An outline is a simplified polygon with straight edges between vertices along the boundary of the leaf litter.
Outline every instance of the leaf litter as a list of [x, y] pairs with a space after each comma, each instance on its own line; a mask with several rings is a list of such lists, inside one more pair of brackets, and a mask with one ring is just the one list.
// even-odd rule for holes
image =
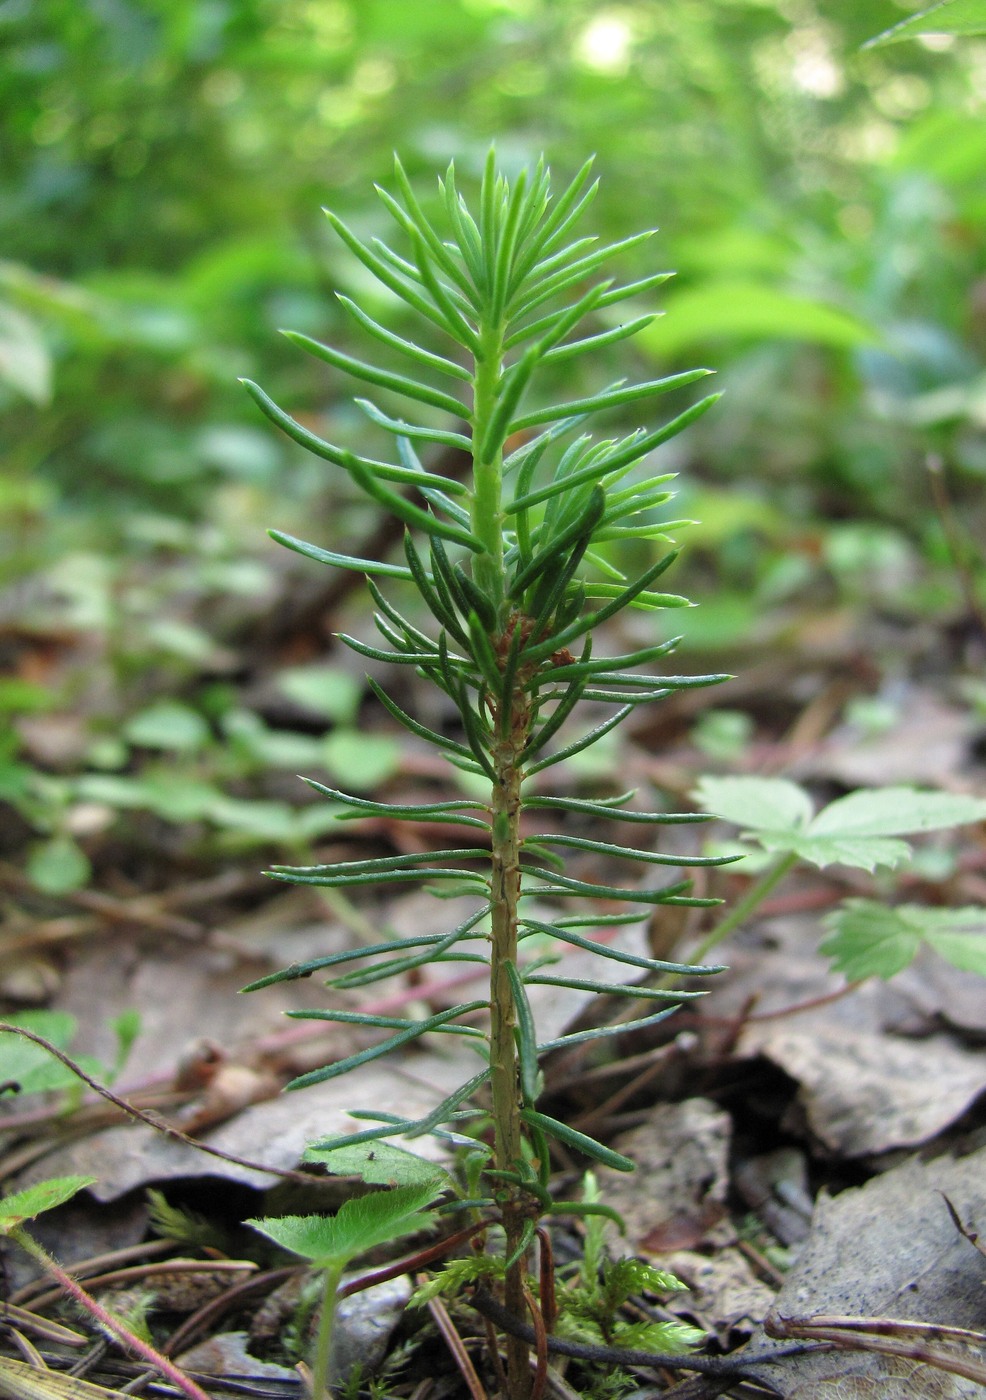
[[[946, 1190], [964, 1219], [981, 1229], [986, 1207], [972, 1185], [986, 1084], [981, 979], [924, 954], [890, 983], [869, 980], [850, 994], [819, 952], [821, 918], [795, 906], [811, 897], [824, 914], [839, 893], [863, 890], [837, 866], [795, 881], [785, 900], [794, 913], [763, 913], [728, 945], [730, 972], [648, 1039], [616, 1039], [610, 1065], [572, 1053], [546, 1066], [549, 1096], [556, 1085], [558, 1117], [587, 1110], [578, 1090], [580, 1076], [617, 1149], [639, 1159], [639, 1173], [606, 1187], [606, 1196], [627, 1218], [628, 1238], [612, 1244], [679, 1273], [693, 1288], [672, 1300], [673, 1311], [729, 1347], [769, 1345], [756, 1329], [768, 1312], [790, 1315], [897, 1316], [953, 1324], [983, 1298], [967, 1281], [982, 1260], [952, 1224], [936, 1190]], [[45, 983], [46, 1007], [79, 1018], [75, 1050], [113, 1061], [112, 1018], [136, 1007], [142, 1027], [121, 1081], [125, 1090], [222, 1149], [280, 1171], [299, 1167], [307, 1142], [351, 1130], [353, 1106], [425, 1114], [462, 1076], [446, 1044], [415, 1051], [387, 1069], [366, 1065], [344, 1091], [333, 1081], [291, 1096], [276, 1092], [289, 1077], [354, 1048], [349, 1030], [284, 1023], [283, 1010], [324, 1004], [317, 978], [271, 987], [260, 1000], [238, 998], [236, 988], [270, 966], [344, 949], [382, 927], [413, 932], [435, 913], [420, 891], [401, 892], [371, 907], [331, 908], [310, 890], [274, 891], [259, 902], [252, 891], [196, 910], [196, 936], [133, 924], [125, 938], [98, 909], [87, 912], [88, 929], [57, 953], [58, 984]], [[77, 1261], [108, 1247], [140, 1249], [148, 1231], [144, 1189], [158, 1186], [218, 1217], [221, 1197], [241, 1220], [264, 1213], [276, 1176], [204, 1156], [139, 1124], [108, 1123], [100, 1106], [87, 1103], [66, 1118], [43, 1113], [6, 1133], [1, 1163], [9, 1191], [53, 1175], [90, 1174], [98, 1179], [88, 1195], [64, 1207], [47, 1238]], [[976, 1384], [909, 1357], [838, 1351], [829, 1372], [764, 1366], [759, 1379], [799, 1400], [979, 1394]], [[657, 762], [638, 745], [653, 738], [645, 729], [607, 755], [612, 782], [654, 772], [687, 790], [700, 759], [681, 739]], [[862, 781], [849, 734], [838, 731], [786, 771], [831, 786]], [[531, 987], [553, 1036], [578, 1025], [586, 998], [573, 989]], [[764, 1173], [759, 1188], [749, 1186], [757, 1162], [794, 1151], [819, 1202], [811, 1225], [791, 1178]], [[953, 881], [950, 904], [981, 904], [982, 846], [971, 831], [961, 841], [972, 862]], [[906, 745], [880, 754], [881, 783], [928, 782], [928, 770], [905, 758]], [[409, 978], [384, 992], [402, 1006], [440, 1006], [443, 987]], [[626, 952], [653, 955], [661, 927], [617, 929]], [[250, 1370], [250, 1345], [216, 1323], [211, 1332], [221, 1352]], [[406, 841], [408, 834], [355, 823], [351, 840]], [[949, 721], [948, 780], [962, 763], [960, 724]], [[591, 956], [574, 952], [572, 975], [599, 975]], [[14, 1125], [45, 1098], [8, 1103]], [[418, 754], [408, 754], [410, 781], [429, 784]], [[379, 991], [371, 986], [354, 993], [354, 1004], [365, 1010]], [[338, 1207], [343, 1181], [313, 1197]], [[904, 1255], [922, 1264], [906, 1281], [899, 1272]], [[917, 691], [916, 714], [935, 708], [935, 698]], [[413, 1147], [443, 1159], [443, 1149], [422, 1138]], [[894, 1211], [902, 1217], [904, 1235], [886, 1235]], [[725, 872], [715, 893], [744, 878]], [[935, 1154], [930, 1164], [909, 1157], [918, 1150]], [[600, 774], [587, 771], [579, 781], [599, 784]], [[867, 1186], [844, 1188], [875, 1171]]]

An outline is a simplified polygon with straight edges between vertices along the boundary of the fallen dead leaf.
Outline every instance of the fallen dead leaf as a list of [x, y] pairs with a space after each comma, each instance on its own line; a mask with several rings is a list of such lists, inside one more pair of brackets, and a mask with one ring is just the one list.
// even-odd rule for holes
[[729, 1244], [735, 1239], [735, 1232], [727, 1217], [728, 1164], [731, 1124], [729, 1116], [709, 1101], [697, 1098], [657, 1107], [646, 1123], [616, 1139], [615, 1148], [638, 1164], [632, 1175], [606, 1172], [604, 1199], [620, 1213], [626, 1223], [626, 1234], [620, 1245], [629, 1252], [657, 1255], [703, 1243]]
[[[942, 1158], [926, 1163], [913, 1159], [858, 1188], [818, 1201], [811, 1234], [773, 1306], [779, 1316], [831, 1315], [891, 1318], [982, 1330], [986, 1262], [955, 1229], [940, 1193], [946, 1193], [963, 1218], [986, 1219], [986, 1148], [960, 1159]], [[787, 1400], [912, 1400], [969, 1400], [983, 1395], [984, 1386], [905, 1358], [891, 1358], [868, 1352], [837, 1350], [790, 1356], [752, 1368], [752, 1375], [781, 1390]], [[761, 1331], [750, 1341], [750, 1349], [781, 1347]]]

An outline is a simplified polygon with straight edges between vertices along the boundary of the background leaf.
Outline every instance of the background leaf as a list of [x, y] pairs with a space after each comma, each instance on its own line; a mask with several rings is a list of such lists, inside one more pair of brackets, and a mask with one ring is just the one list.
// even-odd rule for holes
[[861, 789], [831, 803], [816, 816], [810, 827], [811, 834], [854, 837], [896, 836], [944, 829], [986, 819], [986, 801], [962, 795], [921, 790], [912, 787], [897, 786], [877, 789]]
[[454, 1185], [452, 1178], [443, 1167], [383, 1140], [376, 1140], [337, 1148], [308, 1146], [303, 1155], [304, 1161], [321, 1163], [329, 1173], [336, 1175], [355, 1175], [370, 1184], [396, 1186], [429, 1184], [437, 1191], [450, 1188]]
[[772, 339], [797, 340], [843, 349], [877, 341], [878, 333], [856, 317], [835, 306], [764, 283], [723, 278], [669, 296], [664, 304], [665, 315], [640, 333], [638, 342], [658, 357], [673, 356], [684, 350], [730, 338], [744, 338], [761, 342]]
[[[18, 1085], [21, 1094], [31, 1094], [74, 1088], [81, 1082], [69, 1069], [40, 1046], [12, 1033], [1, 1033], [0, 1038], [0, 1081], [12, 1081]], [[61, 1050], [68, 1050], [77, 1029], [77, 1019], [67, 1012], [51, 1011], [31, 1011], [4, 1018], [9, 1024], [21, 1026], [43, 1037]], [[88, 1072], [98, 1075], [102, 1073], [102, 1065], [90, 1056], [74, 1056]]]
[[786, 779], [750, 777], [706, 777], [701, 779], [692, 793], [693, 798], [702, 809], [747, 830], [756, 831], [796, 832], [805, 829], [811, 820], [814, 808], [809, 796], [800, 786]]
[[951, 909], [911, 905], [892, 907], [868, 899], [850, 899], [825, 920], [831, 934], [821, 945], [821, 951], [831, 958], [834, 970], [842, 972], [851, 982], [875, 975], [887, 979], [911, 964], [923, 941], [956, 968], [986, 976], [986, 909], [978, 907]]

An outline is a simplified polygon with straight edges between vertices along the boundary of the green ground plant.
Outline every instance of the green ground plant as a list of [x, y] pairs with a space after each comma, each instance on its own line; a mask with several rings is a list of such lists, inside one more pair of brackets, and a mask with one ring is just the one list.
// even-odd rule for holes
[[[386, 814], [391, 820], [450, 824], [467, 830], [470, 844], [317, 866], [273, 868], [275, 879], [339, 889], [422, 880], [439, 894], [472, 896], [476, 909], [448, 933], [425, 932], [296, 964], [253, 983], [247, 990], [330, 970], [329, 988], [350, 989], [430, 964], [479, 963], [489, 967], [489, 992], [419, 1020], [332, 1009], [291, 1014], [389, 1031], [381, 1042], [293, 1081], [295, 1089], [342, 1075], [431, 1033], [458, 1036], [479, 1054], [479, 1068], [425, 1120], [359, 1112], [378, 1125], [321, 1147], [339, 1147], [399, 1134], [414, 1137], [451, 1122], [461, 1132], [487, 1091], [495, 1145], [473, 1207], [502, 1224], [505, 1256], [504, 1305], [517, 1320], [527, 1313], [526, 1257], [539, 1215], [559, 1209], [549, 1194], [551, 1140], [617, 1169], [632, 1170], [631, 1161], [540, 1110], [541, 1055], [613, 1031], [604, 1027], [539, 1041], [528, 989], [545, 985], [650, 999], [655, 1009], [633, 1024], [653, 1026], [693, 993], [631, 984], [626, 977], [705, 976], [716, 968], [659, 961], [610, 949], [579, 930], [631, 923], [656, 906], [702, 905], [678, 872], [666, 883], [581, 878], [566, 871], [566, 857], [590, 857], [597, 868], [709, 866], [731, 857], [667, 854], [598, 837], [615, 823], [632, 822], [641, 832], [702, 817], [633, 808], [630, 794], [597, 801], [545, 794], [537, 776], [599, 742], [640, 706], [723, 677], [653, 674], [677, 646], [662, 619], [687, 601], [656, 587], [676, 556], [663, 514], [671, 477], [650, 467], [650, 454], [710, 409], [718, 395], [703, 396], [658, 428], [598, 440], [583, 429], [591, 419], [698, 384], [710, 371], [700, 369], [551, 400], [579, 357], [618, 344], [653, 322], [649, 312], [617, 319], [613, 308], [646, 296], [667, 279], [663, 271], [626, 284], [591, 280], [598, 267], [644, 242], [648, 232], [602, 246], [576, 230], [595, 193], [588, 164], [554, 200], [543, 163], [507, 182], [490, 152], [475, 216], [457, 190], [452, 166], [440, 184], [438, 223], [428, 215], [398, 162], [398, 197], [378, 191], [405, 242], [405, 252], [362, 240], [333, 213], [327, 216], [343, 243], [369, 273], [445, 342], [434, 349], [400, 336], [346, 296], [339, 298], [360, 331], [387, 351], [380, 365], [290, 331], [289, 340], [332, 367], [376, 387], [383, 403], [356, 400], [369, 422], [394, 440], [397, 461], [381, 461], [320, 439], [248, 380], [245, 387], [266, 415], [293, 440], [336, 468], [405, 525], [403, 564], [359, 558], [273, 530], [274, 539], [316, 562], [366, 574], [384, 647], [343, 635], [356, 653], [417, 672], [453, 702], [459, 733], [446, 733], [413, 716], [373, 679], [368, 683], [384, 709], [412, 735], [438, 749], [481, 795], [409, 806], [375, 801], [312, 782], [344, 818]], [[627, 967], [618, 983], [572, 977], [550, 956], [525, 957], [525, 943], [546, 937]], [[603, 627], [630, 609], [653, 618], [653, 640], [617, 656], [596, 650]], [[422, 445], [454, 446], [469, 454], [473, 471], [465, 483], [429, 472], [418, 454]], [[508, 1394], [523, 1400], [530, 1386], [527, 1342], [508, 1338]], [[655, 551], [639, 575], [628, 576], [611, 561], [612, 545], [628, 537]], [[586, 728], [572, 717], [581, 701], [605, 708]], [[402, 357], [412, 361], [420, 379], [388, 367]], [[403, 399], [414, 404], [413, 419], [390, 406]], [[568, 819], [592, 836], [557, 829]], [[401, 608], [383, 589], [402, 588]], [[539, 815], [550, 829], [530, 830]]]
[[[788, 779], [747, 776], [703, 777], [692, 796], [711, 812], [740, 827], [743, 841], [756, 848], [757, 875], [747, 892], [702, 939], [694, 955], [703, 958], [752, 917], [777, 886], [800, 864], [822, 869], [835, 863], [870, 872], [900, 869], [911, 857], [913, 848], [902, 837], [939, 831], [986, 820], [986, 801], [962, 794], [928, 791], [906, 786], [856, 790], [817, 811], [806, 789]], [[851, 983], [876, 975], [886, 980], [909, 966], [924, 945], [958, 968], [986, 976], [986, 911], [983, 907], [945, 908], [911, 904], [894, 906], [886, 899], [851, 898], [845, 900], [824, 920], [828, 935], [820, 948], [830, 959], [833, 972], [842, 972]]]

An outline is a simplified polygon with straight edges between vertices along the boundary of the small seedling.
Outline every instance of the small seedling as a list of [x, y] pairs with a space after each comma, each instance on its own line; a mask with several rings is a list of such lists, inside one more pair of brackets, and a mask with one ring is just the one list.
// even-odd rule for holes
[[318, 1330], [313, 1352], [312, 1391], [315, 1400], [324, 1400], [328, 1393], [334, 1324], [339, 1286], [343, 1272], [357, 1258], [372, 1249], [429, 1228], [436, 1218], [429, 1208], [444, 1188], [444, 1181], [436, 1176], [419, 1184], [396, 1187], [347, 1200], [334, 1216], [290, 1216], [246, 1222], [283, 1248], [306, 1259], [322, 1274], [322, 1300]]
[[[560, 1333], [578, 1340], [665, 1353], [682, 1353], [701, 1342], [704, 1334], [698, 1329], [677, 1321], [628, 1321], [620, 1313], [632, 1295], [647, 1293], [663, 1296], [688, 1290], [670, 1271], [656, 1269], [642, 1260], [628, 1257], [613, 1259], [606, 1256], [605, 1237], [613, 1223], [600, 1213], [586, 1216], [583, 1250], [575, 1276], [559, 1293]], [[583, 1186], [583, 1200], [588, 1204], [598, 1203], [601, 1198], [595, 1175], [586, 1173]]]
[[95, 1177], [71, 1176], [45, 1180], [0, 1200], [0, 1236], [8, 1236], [36, 1261], [44, 1271], [50, 1274], [70, 1298], [102, 1328], [158, 1371], [190, 1400], [209, 1400], [207, 1394], [174, 1364], [83, 1289], [24, 1227], [39, 1215], [66, 1203], [80, 1191], [95, 1183]]
[[[556, 199], [543, 162], [508, 181], [489, 153], [475, 209], [459, 195], [453, 166], [439, 183], [438, 216], [429, 215], [398, 162], [395, 194], [378, 191], [404, 242], [399, 252], [377, 239], [363, 241], [332, 212], [329, 223], [352, 255], [424, 329], [426, 344], [410, 339], [345, 296], [339, 298], [361, 339], [385, 348], [381, 365], [291, 331], [288, 340], [329, 367], [373, 386], [380, 401], [355, 400], [375, 432], [394, 442], [396, 460], [381, 460], [321, 439], [250, 382], [245, 386], [262, 411], [285, 433], [405, 525], [403, 563], [360, 558], [276, 531], [272, 537], [312, 561], [366, 574], [383, 648], [349, 635], [341, 639], [362, 656], [413, 670], [451, 701], [459, 723], [453, 733], [413, 716], [374, 679], [368, 685], [393, 721], [443, 754], [476, 795], [410, 805], [374, 801], [313, 782], [311, 786], [350, 815], [466, 828], [468, 839], [444, 849], [271, 871], [276, 879], [337, 889], [413, 881], [473, 898], [474, 910], [456, 927], [319, 957], [259, 980], [250, 989], [330, 970], [330, 988], [350, 988], [440, 962], [481, 963], [489, 970], [487, 992], [415, 1021], [334, 1009], [293, 1013], [304, 1017], [357, 1023], [390, 1033], [377, 1044], [295, 1080], [292, 1089], [334, 1078], [429, 1034], [455, 1035], [480, 1053], [480, 1068], [425, 1119], [366, 1113], [380, 1123], [346, 1141], [420, 1135], [471, 1114], [470, 1101], [489, 1090], [494, 1140], [493, 1165], [483, 1174], [483, 1206], [504, 1225], [506, 1265], [503, 1303], [516, 1320], [527, 1316], [525, 1258], [538, 1214], [558, 1209], [548, 1191], [551, 1140], [618, 1169], [632, 1170], [631, 1161], [539, 1109], [541, 1055], [627, 1026], [539, 1040], [528, 992], [536, 984], [652, 999], [655, 1010], [634, 1025], [654, 1025], [695, 992], [636, 986], [629, 978], [707, 975], [717, 970], [626, 954], [593, 939], [593, 929], [638, 921], [656, 907], [698, 904], [680, 867], [715, 864], [725, 858], [659, 854], [645, 838], [657, 827], [702, 817], [632, 808], [633, 793], [588, 801], [544, 791], [539, 775], [584, 753], [643, 705], [723, 678], [662, 673], [678, 641], [663, 620], [688, 601], [657, 586], [677, 555], [668, 532], [686, 522], [665, 519], [671, 476], [654, 468], [651, 454], [712, 407], [717, 395], [700, 397], [659, 427], [598, 439], [585, 429], [591, 421], [696, 385], [710, 372], [700, 368], [637, 383], [580, 378], [581, 357], [614, 348], [655, 319], [650, 310], [618, 320], [612, 308], [649, 296], [669, 275], [660, 271], [626, 283], [592, 280], [603, 263], [641, 247], [649, 232], [605, 246], [576, 231], [595, 194], [588, 163]], [[622, 964], [627, 976], [617, 983], [575, 978], [525, 956], [525, 940], [544, 936]], [[631, 651], [608, 655], [598, 642], [605, 624], [632, 609], [651, 623]], [[506, 1346], [509, 1400], [526, 1400], [531, 1385], [527, 1343], [512, 1334]], [[422, 445], [459, 448], [472, 462], [466, 481], [432, 472], [418, 455]], [[631, 577], [617, 563], [626, 539], [651, 558]], [[613, 822], [633, 823], [642, 838], [631, 846], [604, 839]], [[676, 871], [668, 880], [637, 881], [639, 868]], [[586, 879], [567, 871], [568, 857], [592, 862]], [[587, 725], [576, 718], [581, 701], [601, 707]], [[415, 377], [392, 366], [411, 360]]]

